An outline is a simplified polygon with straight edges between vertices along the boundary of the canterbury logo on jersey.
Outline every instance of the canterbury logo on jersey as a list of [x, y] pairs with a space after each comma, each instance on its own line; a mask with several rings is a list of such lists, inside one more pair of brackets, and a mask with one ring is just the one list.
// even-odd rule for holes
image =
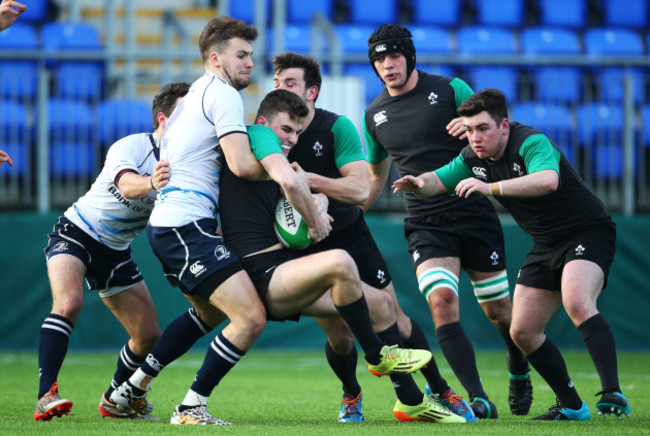
[[487, 180], [486, 169], [487, 168], [479, 167], [473, 167], [472, 170], [473, 174], [478, 178], [480, 179]]
[[375, 126], [378, 126], [388, 121], [387, 115], [385, 110], [378, 112], [373, 116], [374, 123], [375, 121]]

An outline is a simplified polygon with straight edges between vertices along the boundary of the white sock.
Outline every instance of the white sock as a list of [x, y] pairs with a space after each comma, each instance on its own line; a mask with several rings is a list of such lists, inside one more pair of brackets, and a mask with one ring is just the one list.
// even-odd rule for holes
[[144, 372], [140, 368], [139, 367], [129, 379], [129, 383], [134, 386], [142, 390], [147, 391], [148, 387], [153, 380], [155, 378], [151, 376]]
[[207, 405], [208, 397], [203, 396], [190, 389], [187, 393], [184, 399], [181, 404], [184, 406], [189, 406], [194, 407], [202, 405]]

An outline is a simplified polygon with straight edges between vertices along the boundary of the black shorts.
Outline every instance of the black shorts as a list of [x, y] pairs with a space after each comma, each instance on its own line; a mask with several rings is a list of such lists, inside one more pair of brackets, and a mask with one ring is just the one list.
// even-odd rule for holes
[[262, 301], [267, 313], [267, 320], [272, 321], [299, 321], [301, 315], [299, 313], [282, 318], [276, 318], [269, 309], [268, 304], [268, 286], [276, 267], [286, 262], [302, 256], [302, 251], [282, 249], [280, 250], [272, 251], [242, 258], [241, 262], [249, 275]]
[[404, 223], [405, 236], [408, 241], [408, 250], [411, 256], [415, 268], [427, 259], [446, 257], [459, 257], [462, 269], [470, 269], [482, 272], [494, 272], [504, 270], [506, 266], [503, 230], [498, 217], [493, 207], [479, 206], [474, 202], [451, 210], [433, 215], [405, 218]]
[[172, 286], [179, 287], [184, 292], [191, 295], [197, 294], [208, 300], [216, 288], [233, 275], [243, 269], [238, 257], [228, 246], [223, 243], [221, 236], [216, 233], [217, 224], [215, 220], [209, 219], [203, 219], [178, 227], [155, 227], [147, 224], [147, 234], [154, 253], [161, 263], [166, 277]]
[[86, 269], [85, 276], [89, 290], [98, 290], [102, 298], [114, 295], [129, 288], [143, 280], [141, 273], [132, 259], [131, 248], [124, 250], [115, 250], [100, 243], [74, 224], [64, 216], [60, 216], [51, 233], [48, 234], [48, 244], [44, 251], [48, 260], [57, 255], [66, 254], [78, 258], [84, 265]]
[[384, 259], [376, 244], [362, 214], [359, 219], [354, 225], [351, 225], [343, 231], [325, 239], [318, 243], [312, 245], [301, 251], [302, 255], [312, 254], [333, 249], [342, 249], [348, 252], [355, 262], [361, 279], [363, 282], [377, 289], [383, 289], [391, 283], [392, 279]]
[[583, 232], [554, 244], [545, 244], [536, 242], [526, 258], [519, 272], [516, 283], [522, 285], [541, 289], [557, 291], [561, 290], [561, 279], [564, 266], [572, 260], [587, 260], [597, 264], [604, 271], [604, 279], [603, 290], [606, 286], [609, 270], [614, 258], [615, 252], [616, 231], [615, 224], [589, 228]]

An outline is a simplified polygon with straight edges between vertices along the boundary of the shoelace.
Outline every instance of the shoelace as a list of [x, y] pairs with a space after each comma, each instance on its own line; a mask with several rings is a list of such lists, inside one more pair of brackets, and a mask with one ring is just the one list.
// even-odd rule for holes
[[466, 404], [463, 399], [463, 398], [454, 392], [449, 397], [445, 399], [447, 401], [460, 411], [461, 413], [465, 413], [468, 412], [468, 407], [467, 409]]
[[356, 414], [358, 411], [358, 402], [359, 396], [362, 394], [359, 394], [356, 398], [351, 396], [345, 395], [350, 399], [345, 399], [345, 397], [340, 401], [344, 404], [345, 409], [348, 414]]

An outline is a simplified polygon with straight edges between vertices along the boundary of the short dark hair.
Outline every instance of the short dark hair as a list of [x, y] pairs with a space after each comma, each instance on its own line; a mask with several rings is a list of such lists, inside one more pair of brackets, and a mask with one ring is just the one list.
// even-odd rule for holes
[[230, 40], [234, 38], [240, 38], [250, 42], [254, 41], [258, 36], [258, 31], [254, 26], [248, 25], [242, 20], [235, 19], [229, 16], [220, 16], [210, 20], [204, 28], [199, 38], [199, 48], [204, 62], [208, 59], [212, 48], [215, 47], [220, 54], [225, 50], [225, 44]]
[[164, 86], [158, 94], [153, 98], [152, 110], [154, 130], [158, 128], [159, 124], [157, 118], [157, 114], [161, 112], [167, 117], [170, 117], [176, 106], [178, 98], [184, 97], [188, 92], [190, 88], [190, 84], [183, 82], [174, 82]]
[[467, 99], [459, 106], [458, 111], [459, 115], [468, 117], [476, 115], [483, 111], [487, 111], [492, 118], [499, 124], [508, 117], [507, 106], [505, 95], [501, 90], [493, 88], [487, 88], [474, 94]]
[[306, 89], [315, 86], [319, 91], [315, 100], [318, 98], [322, 83], [322, 78], [319, 63], [311, 57], [288, 51], [277, 55], [273, 58], [274, 72], [277, 73], [290, 68], [299, 68], [303, 70]]
[[266, 95], [260, 104], [257, 115], [257, 117], [262, 116], [270, 120], [275, 114], [282, 112], [286, 112], [293, 121], [299, 120], [307, 116], [309, 112], [309, 110], [301, 98], [295, 94], [286, 90], [278, 89], [270, 92]]

